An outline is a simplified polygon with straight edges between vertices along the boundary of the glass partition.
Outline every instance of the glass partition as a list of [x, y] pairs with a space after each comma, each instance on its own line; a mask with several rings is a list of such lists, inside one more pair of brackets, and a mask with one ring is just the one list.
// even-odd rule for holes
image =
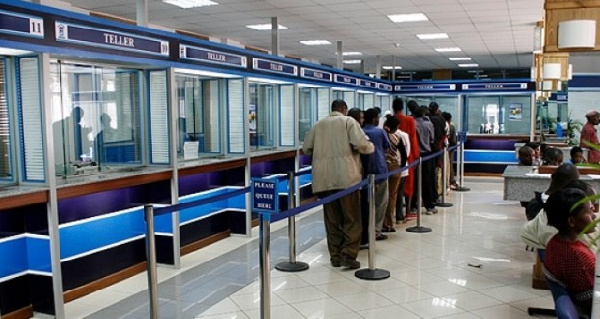
[[363, 110], [370, 109], [377, 105], [375, 105], [374, 93], [367, 93], [359, 92], [358, 95], [358, 107]]
[[19, 134], [21, 143], [22, 169], [22, 180], [28, 182], [41, 182], [45, 181], [45, 157], [43, 131], [44, 130], [41, 97], [41, 79], [39, 61], [37, 57], [16, 58], [16, 66], [18, 78], [17, 83], [17, 89], [19, 128]]
[[466, 109], [466, 127], [469, 133], [476, 134], [530, 134], [531, 126], [531, 95], [488, 95], [484, 96], [467, 96], [465, 101]]
[[221, 146], [220, 104], [221, 80], [217, 79], [204, 78], [196, 75], [176, 74], [178, 96], [177, 97], [179, 107], [178, 110], [178, 154], [179, 158], [185, 160], [196, 159], [200, 156], [212, 156], [222, 153]]
[[56, 174], [60, 176], [76, 175], [96, 172], [102, 170], [121, 166], [140, 165], [142, 161], [140, 99], [140, 74], [139, 70], [113, 67], [66, 63], [55, 61], [51, 65], [52, 93], [52, 116], [55, 153]]
[[275, 94], [277, 90], [277, 85], [273, 84], [255, 83], [251, 82], [249, 86], [250, 101], [249, 110], [249, 120], [250, 142], [251, 150], [271, 149], [275, 147], [275, 127], [274, 123], [275, 119]]
[[384, 112], [388, 110], [392, 111], [391, 106], [391, 96], [387, 94], [376, 94], [375, 106], [377, 106], [381, 108], [383, 114]]
[[356, 107], [359, 107], [355, 98], [356, 92], [352, 90], [341, 88], [334, 88], [333, 91], [333, 99], [336, 100], [340, 99], [345, 101], [349, 109]]
[[408, 101], [412, 100], [416, 101], [419, 105], [424, 106], [428, 106], [432, 102], [436, 102], [439, 106], [439, 110], [442, 112], [449, 112], [452, 116], [452, 121], [457, 129], [461, 127], [461, 119], [459, 116], [459, 97], [455, 95], [440, 95], [430, 96], [418, 95], [416, 96], [406, 96], [402, 97], [405, 102], [405, 106]]
[[299, 139], [303, 143], [305, 135], [310, 129], [314, 124], [316, 118], [315, 114], [317, 110], [318, 98], [317, 87], [301, 87], [299, 90]]

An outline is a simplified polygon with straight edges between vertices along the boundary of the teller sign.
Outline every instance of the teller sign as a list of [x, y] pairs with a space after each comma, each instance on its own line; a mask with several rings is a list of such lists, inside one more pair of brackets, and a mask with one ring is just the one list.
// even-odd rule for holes
[[276, 213], [279, 211], [278, 188], [278, 181], [275, 179], [267, 179], [253, 178], [251, 184], [252, 203], [253, 211], [257, 212], [268, 213]]

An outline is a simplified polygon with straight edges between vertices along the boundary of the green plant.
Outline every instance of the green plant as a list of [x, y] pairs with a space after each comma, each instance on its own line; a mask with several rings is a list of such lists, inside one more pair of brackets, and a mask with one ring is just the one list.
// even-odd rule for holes
[[579, 144], [577, 139], [575, 137], [575, 132], [580, 132], [583, 124], [581, 122], [573, 120], [570, 112], [569, 115], [567, 119], [567, 144], [570, 146], [576, 146]]

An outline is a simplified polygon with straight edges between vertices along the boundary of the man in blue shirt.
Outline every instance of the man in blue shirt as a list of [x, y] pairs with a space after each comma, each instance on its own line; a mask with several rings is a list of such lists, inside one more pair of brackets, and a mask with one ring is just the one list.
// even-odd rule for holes
[[[376, 109], [372, 108], [364, 111], [364, 123], [363, 130], [373, 144], [375, 149], [373, 154], [365, 156], [361, 156], [361, 160], [363, 164], [363, 177], [372, 174], [378, 175], [388, 172], [385, 158], [385, 154], [390, 146], [389, 140], [386, 132], [382, 129], [378, 127], [379, 119], [378, 113]], [[375, 205], [376, 217], [375, 215], [376, 240], [383, 240], [388, 238], [382, 233], [383, 223], [388, 202], [389, 197], [388, 182], [387, 178], [376, 182], [375, 193]], [[368, 215], [363, 214], [363, 238], [362, 243], [366, 243], [368, 238], [367, 234], [368, 230]]]

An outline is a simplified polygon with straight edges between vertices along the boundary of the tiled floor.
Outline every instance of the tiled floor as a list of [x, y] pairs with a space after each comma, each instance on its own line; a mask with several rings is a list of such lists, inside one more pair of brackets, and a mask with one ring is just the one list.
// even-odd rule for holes
[[[471, 188], [470, 192], [449, 194], [447, 202], [455, 203], [453, 207], [441, 209], [438, 215], [423, 216], [422, 224], [433, 229], [431, 233], [410, 233], [403, 230], [416, 222], [399, 226], [397, 233], [391, 233], [388, 240], [376, 242], [376, 267], [391, 271], [391, 278], [379, 281], [368, 281], [356, 278], [353, 271], [330, 267], [320, 212], [309, 214], [298, 221], [298, 260], [308, 262], [311, 268], [298, 274], [271, 270], [271, 318], [325, 318], [329, 319], [378, 318], [459, 318], [463, 319], [478, 318], [530, 318], [525, 310], [530, 306], [552, 308], [553, 304], [549, 291], [531, 289], [531, 273], [535, 254], [526, 250], [518, 235], [521, 226], [525, 220], [524, 211], [517, 203], [502, 201], [502, 178], [467, 178], [466, 185]], [[260, 318], [260, 305], [257, 239], [255, 235], [252, 239], [232, 237], [184, 257], [181, 269], [159, 268], [160, 318], [183, 318], [228, 319]], [[66, 304], [67, 318], [148, 318], [148, 294], [145, 274], [141, 274], [118, 284]], [[285, 223], [276, 223], [273, 227], [271, 256], [274, 264], [287, 258], [287, 244]], [[363, 249], [358, 257], [364, 267], [368, 266], [367, 251]]]

